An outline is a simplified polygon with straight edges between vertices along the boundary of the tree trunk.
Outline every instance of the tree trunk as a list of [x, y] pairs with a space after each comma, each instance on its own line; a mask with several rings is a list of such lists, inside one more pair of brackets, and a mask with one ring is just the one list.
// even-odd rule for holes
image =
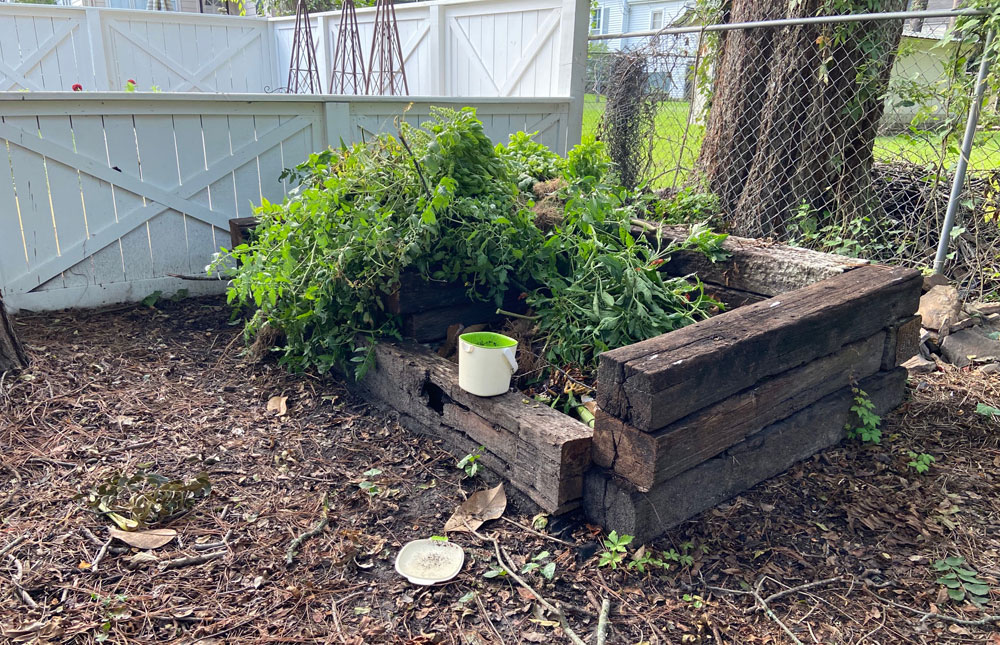
[[13, 328], [7, 316], [2, 299], [0, 299], [0, 374], [12, 370], [25, 368], [28, 363], [27, 355], [14, 334]]
[[[833, 25], [811, 25], [728, 31], [722, 36], [707, 129], [698, 164], [710, 190], [718, 195], [732, 232], [749, 236], [783, 236], [787, 223], [803, 202], [814, 212], [825, 212], [840, 224], [868, 214], [871, 203], [869, 174], [877, 125], [882, 116], [888, 80], [902, 28], [902, 20]], [[802, 0], [793, 4], [790, 16], [784, 0], [733, 0], [730, 22], [816, 16], [824, 3], [820, 0]], [[885, 0], [879, 11], [905, 10], [906, 0]]]

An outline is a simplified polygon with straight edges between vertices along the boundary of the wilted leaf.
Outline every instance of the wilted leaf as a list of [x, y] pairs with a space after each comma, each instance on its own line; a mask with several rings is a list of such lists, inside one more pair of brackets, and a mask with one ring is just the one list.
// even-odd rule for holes
[[124, 531], [113, 528], [109, 528], [109, 532], [111, 536], [134, 547], [145, 550], [156, 549], [166, 544], [175, 538], [178, 533], [172, 529], [155, 529], [143, 531]]
[[494, 488], [476, 492], [460, 505], [446, 523], [444, 528], [444, 532], [461, 531], [469, 532], [477, 530], [485, 521], [496, 519], [502, 516], [506, 508], [507, 501], [503, 485], [501, 484]]
[[133, 569], [159, 562], [159, 557], [148, 551], [141, 551], [126, 559], [125, 564], [127, 568]]
[[272, 396], [269, 400], [266, 407], [267, 411], [275, 411], [279, 417], [287, 414], [287, 396]]

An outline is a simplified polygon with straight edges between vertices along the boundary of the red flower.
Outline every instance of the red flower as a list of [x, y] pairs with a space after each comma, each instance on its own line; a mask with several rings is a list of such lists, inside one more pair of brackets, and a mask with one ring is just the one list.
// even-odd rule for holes
[[659, 259], [655, 259], [650, 262], [650, 267], [656, 267], [664, 263], [665, 260], [661, 258], [657, 258]]
[[134, 85], [136, 85], [136, 81], [132, 79], [128, 79], [127, 82], [128, 83]]
[[83, 90], [83, 86], [81, 84], [77, 83], [72, 85], [72, 91], [81, 91]]

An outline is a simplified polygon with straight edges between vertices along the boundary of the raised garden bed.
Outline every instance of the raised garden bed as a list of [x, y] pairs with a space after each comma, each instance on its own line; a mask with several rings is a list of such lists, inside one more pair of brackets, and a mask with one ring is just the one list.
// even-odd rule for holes
[[[559, 514], [581, 507], [591, 521], [645, 540], [781, 471], [841, 439], [852, 416], [853, 384], [866, 392], [880, 415], [903, 401], [906, 373], [897, 365], [916, 353], [920, 321], [914, 317], [922, 287], [918, 271], [854, 263], [841, 257], [731, 237], [725, 244], [731, 258], [714, 264], [697, 252], [679, 251], [664, 267], [675, 276], [696, 273], [710, 292], [733, 308], [723, 314], [673, 332], [601, 354], [597, 389], [598, 415], [593, 428], [514, 392], [494, 398], [478, 398], [457, 387], [457, 366], [413, 341], [378, 345], [375, 365], [361, 384], [374, 399], [397, 410], [407, 428], [440, 438], [457, 457], [485, 446], [482, 462], [547, 512]], [[426, 323], [403, 328], [420, 342], [443, 338], [450, 323], [486, 322], [492, 309], [468, 303], [447, 288], [428, 291], [411, 284], [393, 305], [400, 314]], [[666, 228], [644, 234], [681, 239], [683, 229]]]

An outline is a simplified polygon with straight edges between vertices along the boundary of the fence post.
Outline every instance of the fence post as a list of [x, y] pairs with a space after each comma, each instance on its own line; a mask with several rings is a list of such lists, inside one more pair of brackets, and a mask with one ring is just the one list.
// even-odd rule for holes
[[447, 30], [444, 13], [444, 8], [439, 4], [435, 3], [428, 6], [428, 11], [430, 46], [431, 74], [430, 93], [434, 96], [446, 96], [447, 80], [447, 69], [445, 57]]
[[560, 76], [558, 91], [560, 95], [570, 97], [567, 133], [567, 149], [579, 143], [582, 136], [582, 126], [585, 92], [586, 72], [591, 0], [563, 0], [561, 23]]
[[90, 53], [92, 60], [94, 79], [93, 89], [106, 91], [111, 89], [109, 67], [111, 63], [107, 56], [104, 38], [104, 32], [102, 28], [101, 9], [93, 7], [84, 8], [88, 38], [90, 43]]
[[951, 233], [958, 207], [960, 195], [963, 187], [981, 107], [986, 87], [986, 78], [991, 64], [990, 47], [995, 35], [993, 31], [989, 31], [986, 37], [973, 96], [970, 106], [959, 158], [956, 168], [946, 213], [933, 266], [933, 273], [941, 273], [947, 255]]

